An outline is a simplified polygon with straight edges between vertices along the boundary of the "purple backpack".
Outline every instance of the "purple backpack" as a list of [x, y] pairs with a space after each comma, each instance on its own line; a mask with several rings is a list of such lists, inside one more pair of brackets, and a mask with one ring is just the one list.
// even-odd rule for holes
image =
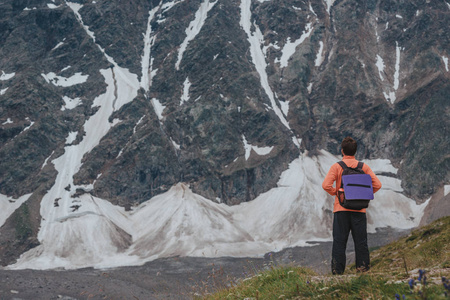
[[348, 209], [360, 210], [369, 206], [369, 201], [375, 198], [374, 197], [371, 177], [362, 170], [364, 164], [360, 161], [355, 169], [347, 166], [343, 161], [337, 162], [343, 169], [341, 187], [338, 192], [338, 198], [341, 206]]

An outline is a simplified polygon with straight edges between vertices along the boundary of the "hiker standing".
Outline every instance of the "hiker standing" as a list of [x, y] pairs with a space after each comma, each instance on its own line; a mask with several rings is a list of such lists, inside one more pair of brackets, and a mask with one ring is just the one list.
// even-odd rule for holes
[[[367, 238], [367, 227], [366, 208], [356, 209], [345, 208], [346, 204], [343, 203], [342, 177], [345, 169], [358, 170], [371, 176], [363, 175], [369, 180], [370, 190], [373, 199], [373, 193], [377, 192], [381, 187], [381, 183], [368, 165], [357, 161], [355, 155], [357, 148], [357, 142], [350, 137], [346, 137], [341, 144], [343, 160], [332, 165], [322, 184], [323, 189], [331, 195], [335, 196], [333, 214], [334, 212], [333, 225], [333, 236], [332, 257], [331, 266], [333, 274], [343, 274], [345, 269], [346, 261], [346, 247], [349, 234], [351, 231], [354, 242], [356, 255], [356, 268], [360, 271], [367, 271], [370, 267], [370, 262]], [[341, 198], [341, 202], [339, 201], [338, 194]], [[332, 186], [335, 182], [335, 187]], [[367, 205], [361, 207], [367, 207]]]

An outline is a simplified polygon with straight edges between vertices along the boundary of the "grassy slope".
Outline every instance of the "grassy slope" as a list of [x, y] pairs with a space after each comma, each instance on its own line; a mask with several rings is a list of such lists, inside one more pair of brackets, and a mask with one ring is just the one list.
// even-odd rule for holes
[[[394, 299], [397, 293], [400, 298], [404, 295], [406, 299], [449, 299], [450, 291], [445, 289], [441, 277], [450, 278], [450, 216], [440, 219], [427, 226], [415, 230], [409, 235], [395, 242], [375, 250], [371, 253], [372, 267], [371, 271], [360, 275], [350, 266], [344, 276], [334, 276], [330, 275], [318, 276], [313, 271], [306, 268], [291, 266], [273, 266], [266, 271], [240, 281], [236, 284], [228, 288], [219, 288], [214, 294], [204, 295], [203, 299], [308, 299], [312, 298], [329, 299]], [[424, 279], [418, 282], [419, 269], [425, 270], [426, 284], [424, 284]], [[411, 289], [408, 282], [411, 278], [415, 283]]]

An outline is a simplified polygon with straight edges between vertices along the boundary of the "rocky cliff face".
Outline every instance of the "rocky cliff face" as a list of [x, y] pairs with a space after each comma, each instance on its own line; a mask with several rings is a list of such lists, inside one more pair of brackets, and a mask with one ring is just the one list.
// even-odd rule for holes
[[350, 135], [359, 141], [358, 159], [389, 158], [397, 169], [406, 195], [420, 202], [450, 182], [449, 83], [449, 26], [450, 4], [444, 1], [349, 1], [345, 0], [279, 1], [224, 0], [144, 1], [67, 1], [7, 0], [0, 4], [0, 192], [12, 201], [24, 195], [31, 194], [28, 200], [5, 221], [0, 242], [3, 265], [12, 261], [14, 248], [18, 254], [39, 243], [37, 239], [42, 213], [42, 203], [54, 188], [50, 203], [57, 207], [70, 197], [72, 211], [78, 210], [76, 198], [87, 193], [128, 209], [168, 190], [178, 182], [187, 182], [194, 192], [214, 201], [232, 205], [251, 200], [276, 186], [279, 176], [301, 152], [315, 156], [321, 148], [338, 155], [341, 138]]

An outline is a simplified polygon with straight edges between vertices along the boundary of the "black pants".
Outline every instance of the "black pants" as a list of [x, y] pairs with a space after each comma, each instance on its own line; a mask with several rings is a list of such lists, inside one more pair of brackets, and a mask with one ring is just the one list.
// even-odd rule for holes
[[343, 274], [346, 266], [346, 248], [349, 234], [351, 231], [354, 242], [356, 257], [356, 268], [360, 271], [367, 271], [370, 267], [370, 261], [367, 240], [367, 223], [366, 214], [357, 212], [342, 211], [334, 213], [333, 228], [333, 236], [332, 259], [331, 265], [333, 274]]

